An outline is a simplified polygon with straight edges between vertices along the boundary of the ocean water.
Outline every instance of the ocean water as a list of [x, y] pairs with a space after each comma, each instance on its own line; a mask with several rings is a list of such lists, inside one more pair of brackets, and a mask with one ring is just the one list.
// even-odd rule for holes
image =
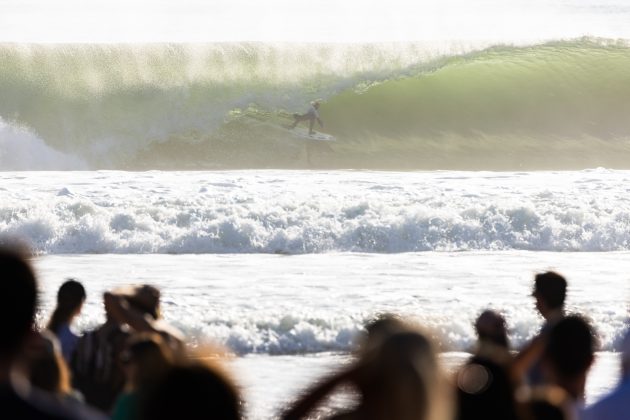
[[[165, 317], [188, 335], [194, 346], [211, 340], [233, 353], [230, 365], [247, 398], [250, 419], [273, 418], [300, 390], [327, 372], [351, 361], [351, 351], [366, 320], [381, 312], [396, 312], [421, 322], [439, 344], [445, 368], [450, 372], [465, 359], [474, 341], [472, 322], [482, 309], [493, 308], [507, 316], [512, 346], [519, 348], [538, 331], [542, 322], [530, 297], [533, 274], [553, 268], [568, 276], [568, 309], [588, 316], [599, 333], [600, 351], [586, 389], [590, 403], [616, 384], [619, 342], [628, 325], [630, 233], [630, 35], [630, 7], [620, 0], [494, 1], [393, 2], [385, 9], [375, 0], [351, 12], [334, 5], [314, 9], [311, 20], [295, 2], [277, 1], [279, 13], [261, 19], [265, 11], [233, 14], [238, 5], [213, 9], [214, 26], [199, 2], [186, 1], [149, 8], [131, 4], [122, 7], [146, 32], [128, 30], [125, 19], [115, 19], [119, 31], [112, 35], [111, 24], [74, 2], [69, 16], [33, 3], [2, 9], [0, 21], [0, 238], [19, 237], [31, 245], [42, 284], [40, 323], [50, 314], [58, 286], [68, 277], [79, 278], [88, 288], [88, 300], [76, 328], [85, 330], [103, 321], [102, 292], [120, 285], [148, 282], [163, 290]], [[335, 143], [299, 139], [281, 126], [316, 99], [321, 100], [322, 131], [336, 136]], [[352, 405], [353, 395], [341, 395], [329, 402], [328, 409]]]
[[[589, 386], [589, 402], [611, 388], [617, 380], [616, 350], [627, 327], [627, 305], [630, 297], [628, 171], [597, 169], [580, 171], [532, 172], [489, 172], [427, 171], [423, 172], [251, 170], [247, 171], [137, 172], [112, 171], [6, 172], [0, 175], [4, 200], [0, 209], [0, 228], [5, 235], [26, 238], [38, 254], [36, 264], [43, 286], [40, 322], [52, 311], [57, 288], [68, 276], [82, 280], [88, 290], [88, 299], [76, 328], [85, 330], [103, 321], [102, 292], [129, 283], [155, 283], [163, 292], [164, 317], [185, 332], [195, 346], [211, 341], [235, 354], [231, 364], [250, 401], [248, 409], [252, 418], [270, 418], [310, 381], [347, 362], [364, 323], [379, 313], [394, 312], [415, 320], [427, 328], [436, 341], [450, 370], [463, 361], [474, 343], [473, 321], [481, 311], [490, 307], [506, 315], [513, 347], [520, 347], [537, 332], [542, 323], [530, 295], [534, 273], [551, 269], [564, 273], [569, 280], [568, 309], [588, 316], [598, 332], [601, 352]], [[342, 406], [353, 401], [348, 395], [330, 403]]]
[[[151, 282], [163, 290], [163, 311], [166, 319], [183, 330], [196, 343], [210, 340], [226, 347], [235, 354], [230, 366], [247, 399], [249, 417], [257, 419], [273, 418], [283, 407], [316, 380], [351, 361], [350, 353], [365, 321], [378, 313], [391, 312], [401, 314], [422, 324], [441, 347], [444, 369], [450, 373], [465, 360], [474, 343], [473, 320], [483, 309], [492, 308], [504, 314], [510, 328], [510, 340], [515, 349], [521, 346], [538, 331], [543, 321], [536, 313], [530, 293], [533, 273], [553, 268], [565, 274], [569, 280], [568, 307], [570, 312], [582, 313], [591, 320], [599, 335], [600, 347], [587, 387], [587, 402], [593, 402], [616, 384], [619, 374], [618, 345], [627, 325], [628, 279], [629, 252], [590, 253], [586, 252], [477, 251], [473, 252], [431, 252], [391, 254], [357, 253], [335, 253], [300, 255], [238, 254], [202, 255], [101, 255], [87, 254], [47, 256], [37, 259], [36, 264], [43, 283], [42, 314], [52, 311], [56, 289], [67, 275], [83, 280], [88, 291], [88, 301], [78, 322], [78, 329], [87, 328], [103, 320], [102, 292], [131, 282]], [[328, 403], [328, 408], [345, 406], [353, 402], [352, 395], [343, 395]]]

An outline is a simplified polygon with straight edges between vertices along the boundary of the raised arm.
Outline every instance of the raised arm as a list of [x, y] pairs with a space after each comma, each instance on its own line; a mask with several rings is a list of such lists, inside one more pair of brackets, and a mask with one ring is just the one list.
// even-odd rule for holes
[[351, 368], [347, 368], [337, 373], [323, 381], [317, 384], [303, 395], [286, 411], [281, 416], [281, 420], [298, 420], [304, 418], [325, 398], [338, 386], [345, 382], [352, 383], [357, 375], [357, 366], [352, 366]]
[[108, 314], [114, 319], [120, 323], [126, 323], [133, 329], [139, 332], [158, 332], [144, 314], [130, 306], [125, 297], [111, 292], [105, 292], [104, 296], [105, 308]]
[[538, 335], [523, 348], [516, 356], [511, 366], [511, 370], [512, 378], [518, 382], [522, 382], [529, 369], [542, 357], [546, 343], [546, 337], [543, 335]]

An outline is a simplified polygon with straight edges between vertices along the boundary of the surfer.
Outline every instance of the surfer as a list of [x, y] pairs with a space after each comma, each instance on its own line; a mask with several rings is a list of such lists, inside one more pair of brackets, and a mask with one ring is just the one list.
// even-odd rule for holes
[[297, 113], [293, 114], [294, 119], [294, 123], [289, 127], [292, 129], [296, 127], [299, 122], [309, 120], [309, 135], [315, 134], [313, 127], [316, 119], [319, 124], [323, 129], [323, 123], [320, 118], [318, 110], [320, 105], [319, 101], [312, 101], [310, 106], [306, 113], [302, 114]]

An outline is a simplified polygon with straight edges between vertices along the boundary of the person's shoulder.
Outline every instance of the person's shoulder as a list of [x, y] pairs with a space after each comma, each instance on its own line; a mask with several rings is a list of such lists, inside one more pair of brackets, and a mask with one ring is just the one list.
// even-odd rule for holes
[[120, 325], [112, 324], [111, 325], [106, 323], [95, 328], [87, 331], [83, 333], [79, 338], [83, 341], [90, 341], [94, 340], [103, 341], [107, 341], [121, 337], [125, 338], [130, 335], [129, 329]]
[[62, 345], [67, 342], [76, 342], [79, 338], [79, 336], [74, 333], [71, 329], [69, 324], [63, 324], [59, 329], [57, 333], [57, 336]]
[[85, 418], [66, 408], [60, 403], [52, 397], [42, 392], [31, 390], [30, 386], [21, 392], [17, 392], [12, 386], [2, 386], [0, 389], [0, 417], [10, 419], [54, 420], [61, 419], [71, 420]]
[[76, 345], [76, 352], [89, 352], [93, 350], [98, 345], [99, 337], [99, 328], [87, 331], [77, 338]]
[[86, 332], [77, 339], [73, 362], [81, 361], [86, 362], [99, 353], [110, 347], [117, 349], [122, 349], [130, 335], [128, 330], [119, 326], [112, 326], [104, 324], [92, 330]]
[[180, 330], [173, 326], [162, 320], [158, 320], [153, 323], [153, 327], [157, 333], [161, 336], [172, 351], [176, 354], [180, 355], [185, 354], [186, 350], [185, 341], [185, 336]]

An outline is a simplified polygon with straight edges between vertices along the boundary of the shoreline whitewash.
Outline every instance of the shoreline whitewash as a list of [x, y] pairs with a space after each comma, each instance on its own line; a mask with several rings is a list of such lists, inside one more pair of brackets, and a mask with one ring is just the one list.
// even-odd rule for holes
[[[315, 382], [335, 370], [351, 362], [351, 356], [331, 353], [322, 353], [313, 355], [278, 356], [252, 355], [237, 358], [230, 362], [230, 366], [242, 387], [246, 400], [248, 418], [258, 420], [275, 418], [287, 404], [295, 399], [299, 392], [307, 389]], [[619, 353], [601, 352], [596, 354], [596, 358], [586, 385], [586, 402], [589, 406], [617, 385], [619, 371]], [[329, 412], [353, 405], [356, 401], [354, 394], [342, 392], [333, 395], [326, 403], [324, 411]], [[450, 352], [439, 355], [448, 376], [452, 374], [470, 355], [462, 352]]]
[[131, 283], [152, 283], [164, 292], [163, 312], [168, 320], [186, 332], [195, 343], [207, 338], [226, 346], [238, 355], [255, 354], [288, 355], [327, 352], [350, 352], [364, 323], [378, 313], [393, 312], [415, 319], [428, 329], [441, 345], [441, 351], [468, 351], [475, 344], [473, 321], [483, 309], [492, 308], [503, 313], [506, 317], [513, 346], [520, 347], [537, 332], [542, 324], [530, 295], [533, 275], [543, 270], [554, 269], [564, 274], [569, 282], [567, 305], [569, 312], [579, 312], [590, 318], [597, 330], [603, 351], [617, 351], [626, 327], [630, 285], [626, 276], [630, 269], [630, 252], [592, 253], [504, 251], [500, 252], [369, 254], [347, 254], [343, 253], [284, 256], [260, 254], [180, 255], [62, 255], [39, 257], [35, 263], [43, 283], [42, 313], [47, 314], [53, 309], [56, 289], [69, 276], [84, 282], [89, 298], [78, 322], [78, 329], [88, 328], [103, 320], [102, 292]]
[[[43, 287], [40, 323], [52, 310], [56, 289], [66, 277], [74, 277], [85, 283], [89, 298], [77, 325], [79, 330], [89, 328], [103, 319], [102, 291], [133, 282], [148, 282], [159, 286], [163, 292], [165, 318], [186, 332], [194, 343], [210, 340], [230, 348], [236, 355], [231, 365], [246, 394], [251, 418], [268, 418], [312, 380], [349, 361], [352, 347], [364, 321], [375, 313], [389, 311], [409, 316], [424, 325], [443, 346], [443, 360], [450, 369], [462, 362], [474, 342], [473, 320], [483, 308], [491, 307], [505, 313], [508, 322], [512, 344], [518, 348], [539, 329], [543, 321], [537, 316], [530, 293], [533, 274], [540, 270], [555, 269], [565, 274], [569, 281], [568, 310], [583, 313], [593, 321], [602, 342], [601, 352], [589, 381], [587, 398], [590, 403], [614, 386], [618, 378], [618, 360], [615, 352], [625, 327], [629, 286], [624, 274], [630, 270], [630, 252], [591, 253], [504, 251], [486, 252], [375, 254], [340, 253], [288, 256], [257, 254], [197, 255], [58, 255], [40, 257], [35, 262]], [[349, 401], [347, 394], [331, 404], [338, 406]]]

